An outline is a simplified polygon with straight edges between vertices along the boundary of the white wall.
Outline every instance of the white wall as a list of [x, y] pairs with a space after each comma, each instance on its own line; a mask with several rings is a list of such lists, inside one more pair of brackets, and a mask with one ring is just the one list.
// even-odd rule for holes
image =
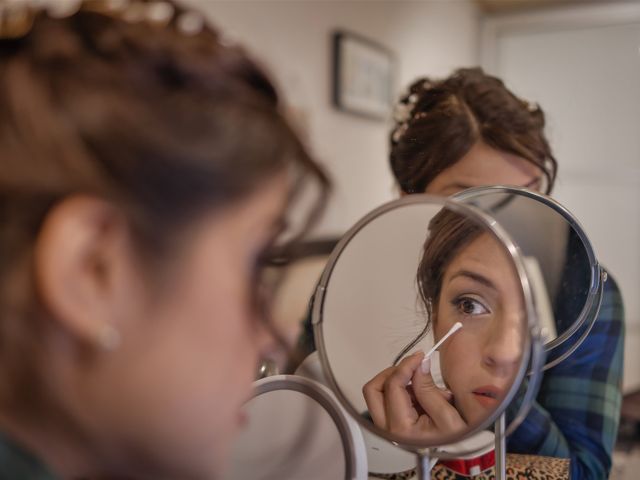
[[275, 0], [235, 1], [189, 0], [191, 4], [198, 5], [222, 31], [246, 46], [268, 66], [289, 103], [297, 110], [303, 109], [311, 147], [317, 158], [327, 167], [335, 182], [335, 190], [326, 216], [315, 236], [341, 234], [366, 213], [396, 195], [387, 159], [389, 122], [367, 120], [337, 111], [331, 105], [330, 31], [338, 27], [369, 37], [395, 51], [398, 64], [397, 91], [421, 74], [444, 76], [457, 67], [478, 64], [479, 13], [471, 1], [385, 1], [363, 0], [355, 1]]

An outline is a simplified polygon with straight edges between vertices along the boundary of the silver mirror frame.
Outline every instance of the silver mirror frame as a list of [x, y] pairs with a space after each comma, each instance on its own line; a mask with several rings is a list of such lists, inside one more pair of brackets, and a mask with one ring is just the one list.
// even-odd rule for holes
[[[541, 378], [541, 368], [544, 362], [544, 350], [542, 344], [542, 338], [530, 285], [519, 249], [510, 236], [495, 220], [480, 209], [453, 199], [422, 194], [407, 196], [384, 204], [367, 214], [343, 235], [331, 254], [312, 299], [312, 319], [315, 341], [324, 373], [331, 389], [345, 409], [362, 427], [407, 451], [422, 454], [436, 455], [440, 458], [458, 458], [462, 455], [472, 455], [485, 446], [466, 452], [457, 452], [453, 455], [443, 451], [434, 452], [434, 448], [458, 442], [488, 428], [502, 415], [515, 396], [525, 376], [529, 373], [528, 381], [522, 404], [513, 420], [506, 430], [506, 434], [511, 433], [526, 416], [538, 391]], [[461, 434], [451, 435], [440, 439], [436, 445], [423, 442], [416, 442], [391, 434], [367, 421], [355, 410], [338, 385], [327, 357], [323, 333], [323, 312], [325, 297], [334, 268], [340, 257], [353, 238], [367, 225], [376, 218], [403, 206], [426, 203], [433, 205], [438, 205], [470, 218], [487, 228], [506, 248], [514, 263], [517, 275], [522, 285], [529, 333], [526, 342], [520, 366], [509, 391], [498, 408], [481, 423], [473, 429], [465, 431]], [[530, 365], [532, 373], [527, 371]]]
[[358, 450], [353, 436], [350, 431], [350, 427], [344, 415], [336, 410], [337, 405], [331, 397], [329, 392], [322, 389], [323, 386], [314, 381], [298, 375], [276, 375], [257, 380], [254, 384], [254, 392], [252, 398], [253, 399], [270, 392], [279, 390], [294, 391], [305, 395], [311, 398], [319, 404], [330, 416], [338, 430], [342, 443], [345, 462], [345, 480], [351, 480], [356, 478], [356, 474], [360, 469], [358, 468], [356, 451]]
[[[500, 185], [470, 188], [454, 195], [452, 198], [473, 206], [473, 200], [492, 194], [512, 194], [530, 198], [552, 209], [562, 216], [577, 234], [584, 245], [590, 266], [591, 277], [589, 290], [585, 304], [579, 315], [570, 328], [543, 346], [547, 358], [562, 345], [574, 338], [574, 344], [556, 358], [552, 358], [543, 365], [543, 371], [559, 364], [572, 354], [586, 338], [594, 324], [600, 309], [603, 295], [603, 285], [607, 278], [606, 272], [598, 262], [591, 244], [579, 221], [565, 207], [549, 196], [525, 188]], [[576, 333], [584, 326], [583, 332]], [[490, 212], [485, 212], [490, 216]]]

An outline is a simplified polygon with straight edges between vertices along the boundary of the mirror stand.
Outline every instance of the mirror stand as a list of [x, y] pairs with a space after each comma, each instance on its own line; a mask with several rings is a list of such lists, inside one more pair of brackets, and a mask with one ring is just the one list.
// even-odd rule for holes
[[429, 450], [423, 451], [417, 454], [417, 463], [416, 478], [419, 480], [427, 480], [431, 478], [430, 473], [433, 466], [437, 460], [437, 457], [433, 458], [434, 462], [432, 463], [432, 452], [429, 448]]
[[495, 480], [506, 480], [506, 454], [505, 421], [505, 415], [503, 412], [497, 419], [495, 423], [495, 427], [494, 431], [495, 435]]
[[[503, 412], [496, 420], [494, 425], [495, 441], [495, 480], [506, 480], [506, 438], [505, 434], [506, 422], [505, 415]], [[438, 453], [437, 449], [427, 449], [416, 454], [417, 462], [416, 476], [417, 480], [429, 480], [431, 471], [438, 459]]]

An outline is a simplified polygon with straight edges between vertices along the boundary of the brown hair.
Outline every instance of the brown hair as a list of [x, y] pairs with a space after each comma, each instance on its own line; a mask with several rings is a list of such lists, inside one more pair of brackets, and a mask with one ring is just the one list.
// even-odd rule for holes
[[483, 226], [469, 218], [445, 207], [429, 221], [429, 233], [425, 241], [416, 277], [419, 294], [426, 313], [426, 323], [421, 333], [403, 349], [393, 362], [395, 366], [428, 332], [434, 318], [434, 310], [439, 300], [444, 274], [447, 268], [460, 251], [474, 241], [485, 231]]
[[33, 361], [24, 361], [38, 352], [36, 297], [30, 270], [32, 249], [42, 223], [51, 207], [66, 196], [83, 193], [100, 196], [122, 207], [144, 252], [157, 259], [165, 242], [202, 211], [225, 207], [254, 191], [269, 178], [291, 167], [298, 172], [299, 180], [313, 178], [320, 184], [322, 195], [315, 212], [323, 205], [328, 187], [327, 178], [310, 156], [283, 116], [275, 88], [260, 68], [240, 48], [225, 46], [215, 31], [207, 26], [199, 34], [187, 35], [180, 30], [175, 16], [168, 25], [126, 21], [121, 17], [90, 10], [87, 2], [78, 13], [63, 19], [53, 19], [43, 12], [36, 14], [28, 32], [15, 38], [0, 38], [0, 275], [0, 363], [13, 399], [33, 395]]
[[557, 164], [544, 133], [545, 119], [544, 113], [537, 105], [521, 100], [508, 90], [500, 79], [486, 74], [479, 68], [458, 69], [451, 77], [435, 81], [425, 78], [418, 79], [409, 88], [409, 92], [400, 99], [397, 110], [396, 124], [390, 136], [390, 160], [392, 171], [402, 191], [409, 193], [424, 193], [427, 187], [436, 176], [459, 160], [480, 140], [493, 148], [519, 156], [540, 167], [546, 179], [546, 193], [551, 192], [556, 176]]
[[478, 238], [485, 231], [481, 225], [465, 216], [445, 208], [435, 215], [429, 224], [429, 235], [425, 242], [417, 273], [417, 283], [420, 296], [430, 319], [432, 318], [434, 305], [437, 305], [440, 295], [445, 270], [461, 250]]

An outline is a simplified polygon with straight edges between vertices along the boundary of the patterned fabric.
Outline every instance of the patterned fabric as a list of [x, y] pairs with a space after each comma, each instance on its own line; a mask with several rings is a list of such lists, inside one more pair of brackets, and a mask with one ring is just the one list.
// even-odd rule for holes
[[[548, 457], [508, 454], [506, 461], [506, 478], [509, 480], [565, 480], [569, 479], [569, 460]], [[493, 469], [486, 473], [471, 477], [461, 476], [437, 464], [432, 472], [431, 477], [434, 480], [467, 480], [471, 478], [474, 480], [495, 480], [495, 472]]]
[[[622, 396], [621, 389], [623, 369], [624, 329], [624, 310], [620, 290], [610, 274], [604, 285], [603, 298], [600, 311], [591, 331], [580, 347], [561, 363], [545, 372], [536, 401], [524, 421], [507, 440], [507, 452], [538, 455], [571, 459], [571, 478], [584, 480], [608, 478], [612, 462], [612, 452], [617, 436]], [[303, 323], [303, 332], [299, 342], [300, 348], [309, 353], [315, 349], [310, 313]]]
[[533, 454], [571, 459], [571, 477], [578, 479], [604, 479], [608, 477], [611, 467], [612, 452], [617, 435], [622, 397], [621, 387], [623, 367], [624, 329], [624, 310], [620, 291], [614, 279], [610, 276], [605, 284], [600, 312], [589, 335], [576, 351], [558, 365], [545, 372], [536, 402], [524, 421], [507, 440], [508, 452]]
[[[511, 480], [568, 480], [570, 460], [547, 457], [527, 455], [508, 454], [506, 458], [506, 479]], [[495, 472], [493, 468], [484, 473], [470, 477], [459, 475], [438, 463], [432, 469], [430, 479], [435, 480], [467, 480], [471, 478], [475, 480], [495, 480]], [[416, 480], [416, 470], [411, 470], [395, 474], [378, 474], [370, 475], [374, 478], [379, 478], [389, 480]]]
[[0, 479], [7, 480], [56, 480], [56, 478], [32, 455], [15, 444], [0, 432]]

